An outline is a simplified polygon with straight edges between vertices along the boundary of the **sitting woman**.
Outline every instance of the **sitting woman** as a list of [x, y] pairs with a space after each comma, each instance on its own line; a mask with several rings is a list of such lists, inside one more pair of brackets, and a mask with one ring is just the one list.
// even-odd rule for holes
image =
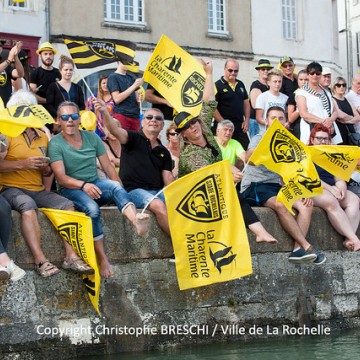
[[[360, 219], [359, 200], [355, 194], [347, 190], [346, 182], [332, 175], [322, 168], [316, 165], [317, 170], [323, 187], [323, 194], [313, 197], [314, 206], [320, 207], [326, 211], [328, 218], [330, 222], [337, 232], [345, 237], [343, 244], [348, 250], [356, 251], [360, 251], [360, 241], [356, 234]], [[331, 144], [331, 134], [330, 129], [322, 124], [316, 124], [311, 131], [309, 141], [309, 145], [326, 145]]]
[[[181, 141], [184, 142], [180, 152], [179, 169], [179, 178], [199, 169], [222, 160], [221, 151], [214, 137], [210, 128], [212, 118], [217, 105], [215, 98], [212, 74], [212, 63], [201, 61], [206, 74], [203, 97], [203, 107], [198, 117], [194, 117], [185, 112], [180, 112], [175, 116], [174, 121], [177, 127], [176, 131], [181, 134]], [[260, 222], [258, 218], [245, 199], [242, 199], [238, 193], [240, 204], [244, 218], [245, 225], [256, 235], [256, 242], [265, 242], [276, 243], [277, 241], [274, 237], [269, 234]], [[237, 168], [232, 167], [234, 182], [241, 182], [242, 174]]]

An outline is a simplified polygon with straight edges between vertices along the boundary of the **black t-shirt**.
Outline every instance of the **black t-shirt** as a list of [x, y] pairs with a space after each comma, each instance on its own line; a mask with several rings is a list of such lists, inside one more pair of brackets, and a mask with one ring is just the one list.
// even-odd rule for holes
[[[259, 80], [256, 80], [251, 84], [250, 89], [250, 94], [252, 89], [259, 89], [262, 93], [268, 90], [269, 90], [268, 86], [260, 82]], [[256, 112], [254, 108], [252, 107], [250, 99], [249, 100], [251, 108], [250, 117], [252, 119], [256, 119]]]
[[293, 81], [284, 76], [283, 75], [282, 88], [281, 86], [280, 92], [288, 96], [293, 93], [297, 88], [298, 90], [298, 84], [296, 79]]
[[158, 191], [164, 187], [162, 172], [164, 170], [172, 171], [172, 160], [169, 152], [161, 143], [158, 139], [158, 146], [152, 149], [150, 142], [143, 133], [142, 131], [139, 132], [128, 130], [128, 142], [122, 146], [121, 159], [120, 174], [119, 174], [125, 188], [128, 191], [139, 188], [147, 190], [154, 190]]
[[244, 101], [248, 99], [248, 94], [246, 90], [245, 86], [243, 82], [237, 79], [236, 82], [235, 92], [230, 86], [223, 76], [222, 78], [216, 81], [215, 85], [217, 89], [216, 99], [218, 102], [217, 109], [220, 113], [223, 118], [230, 120], [234, 123], [235, 128], [235, 132], [242, 131], [241, 127], [244, 120]]
[[[172, 120], [173, 118], [173, 108], [168, 106], [164, 104], [152, 104], [152, 108], [158, 108], [164, 115], [164, 119], [168, 120]], [[147, 87], [147, 89], [154, 89], [154, 95], [158, 96], [162, 98], [164, 97], [155, 89], [149, 84]]]
[[0, 96], [3, 102], [5, 107], [6, 107], [7, 103], [11, 96], [12, 92], [12, 82], [11, 84], [12, 74], [13, 69], [10, 65], [6, 67], [4, 71], [0, 72]]
[[46, 98], [46, 94], [48, 87], [50, 84], [60, 80], [61, 79], [61, 75], [58, 69], [54, 68], [51, 70], [46, 70], [41, 67], [39, 67], [30, 73], [30, 83], [35, 83], [38, 88], [41, 84], [42, 85], [36, 94], [41, 97]]

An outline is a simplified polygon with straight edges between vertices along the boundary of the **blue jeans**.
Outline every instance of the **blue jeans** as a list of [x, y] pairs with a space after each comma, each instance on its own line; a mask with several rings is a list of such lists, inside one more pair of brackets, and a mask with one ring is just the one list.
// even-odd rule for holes
[[249, 135], [250, 139], [254, 136], [259, 133], [260, 130], [258, 122], [257, 123], [256, 119], [250, 119], [249, 124]]
[[[139, 188], [129, 191], [129, 195], [131, 200], [135, 205], [137, 209], [142, 209], [152, 200], [154, 195], [158, 194], [158, 190], [146, 190]], [[165, 198], [163, 192], [155, 197], [163, 201], [165, 204]]]
[[103, 238], [103, 230], [101, 225], [100, 206], [114, 202], [121, 212], [127, 205], [131, 204], [129, 195], [122, 186], [118, 182], [107, 179], [98, 179], [91, 183], [96, 185], [102, 192], [100, 199], [93, 199], [80, 189], [71, 189], [63, 188], [61, 191], [61, 195], [71, 200], [74, 204], [76, 209], [84, 213], [92, 219], [92, 223], [94, 240], [99, 240]]
[[11, 233], [12, 222], [11, 207], [5, 199], [0, 195], [0, 254], [5, 253], [6, 251], [7, 245], [9, 241]]

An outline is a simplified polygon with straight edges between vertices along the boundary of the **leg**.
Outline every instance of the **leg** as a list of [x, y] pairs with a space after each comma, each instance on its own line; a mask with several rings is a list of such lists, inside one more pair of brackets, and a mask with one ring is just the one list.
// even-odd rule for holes
[[337, 199], [331, 194], [325, 190], [322, 194], [317, 196], [313, 198], [314, 205], [320, 207], [326, 211], [328, 218], [330, 222], [337, 232], [345, 237], [344, 246], [350, 250], [356, 251], [360, 250], [360, 240], [356, 235], [350, 222], [348, 217], [344, 211], [341, 207]]
[[358, 196], [353, 193], [350, 191], [346, 191], [344, 198], [344, 199], [340, 200], [340, 205], [345, 212], [349, 220], [353, 230], [355, 234], [357, 230], [359, 225], [360, 217], [360, 213], [358, 201], [359, 200]]
[[108, 202], [114, 201], [118, 208], [131, 222], [135, 228], [138, 235], [142, 236], [147, 232], [148, 228], [149, 219], [150, 219], [148, 214], [137, 214], [135, 206], [130, 200], [130, 196], [122, 186], [118, 182], [107, 179], [99, 179], [93, 183], [100, 188], [102, 192], [101, 201]]
[[306, 250], [311, 246], [306, 239], [296, 220], [295, 219], [282, 203], [276, 201], [276, 197], [274, 196], [266, 201], [264, 205], [272, 209], [276, 212], [279, 219], [280, 223], [285, 231], [291, 236], [298, 245]]
[[262, 242], [277, 243], [277, 240], [273, 236], [269, 234], [263, 226], [254, 212], [246, 200], [238, 193], [238, 196], [245, 224], [256, 236], [256, 242]]
[[297, 210], [298, 212], [298, 216], [297, 214], [296, 220], [305, 237], [306, 237], [310, 226], [311, 218], [313, 210], [313, 204], [311, 200], [307, 199], [300, 199], [302, 200], [298, 200], [293, 204], [293, 208]]
[[100, 270], [100, 273], [101, 277], [105, 278], [112, 277], [114, 274], [112, 267], [110, 264], [106, 254], [105, 255], [104, 242], [104, 238], [102, 237], [101, 239], [94, 242], [94, 246], [96, 255]]
[[148, 206], [149, 210], [155, 214], [157, 221], [161, 229], [169, 236], [171, 236], [170, 231], [166, 206], [161, 199], [154, 199]]

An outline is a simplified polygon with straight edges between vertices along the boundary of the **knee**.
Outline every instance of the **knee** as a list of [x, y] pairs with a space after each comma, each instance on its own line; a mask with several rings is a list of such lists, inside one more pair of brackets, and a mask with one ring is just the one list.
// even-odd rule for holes
[[85, 212], [85, 214], [91, 218], [95, 218], [100, 217], [100, 209], [98, 205], [94, 202], [93, 203], [89, 203], [81, 210]]

